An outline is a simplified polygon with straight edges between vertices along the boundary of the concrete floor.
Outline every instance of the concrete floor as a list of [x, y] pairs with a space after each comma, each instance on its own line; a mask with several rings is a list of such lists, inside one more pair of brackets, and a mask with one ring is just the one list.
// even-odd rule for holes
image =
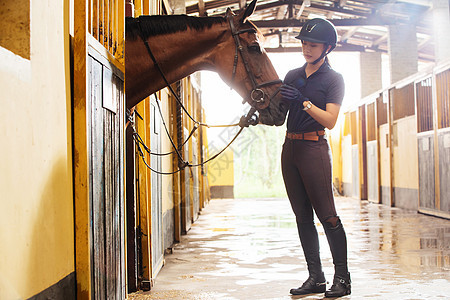
[[[157, 277], [151, 291], [131, 294], [129, 299], [319, 299], [323, 299], [323, 294], [303, 296], [290, 296], [290, 288], [299, 286], [308, 276], [297, 233], [294, 217], [287, 199], [229, 199], [225, 200], [212, 200], [203, 211], [190, 230], [173, 249], [173, 254], [166, 255], [165, 265]], [[349, 198], [339, 197], [336, 201], [338, 213], [342, 220], [347, 234], [349, 253], [349, 267], [352, 278], [352, 294], [340, 299], [450, 299], [450, 221], [438, 218]], [[333, 268], [330, 251], [322, 227], [318, 224], [322, 261], [327, 280], [331, 283], [333, 276]]]

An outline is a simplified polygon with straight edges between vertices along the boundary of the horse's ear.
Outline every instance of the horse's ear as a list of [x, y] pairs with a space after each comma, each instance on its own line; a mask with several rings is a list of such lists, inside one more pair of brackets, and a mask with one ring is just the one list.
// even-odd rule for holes
[[257, 0], [253, 0], [245, 10], [243, 14], [240, 19], [241, 23], [244, 23], [248, 17], [250, 17], [253, 13], [255, 11], [256, 5]]
[[228, 17], [234, 15], [234, 14], [230, 8], [229, 6], [226, 11], [226, 16]]

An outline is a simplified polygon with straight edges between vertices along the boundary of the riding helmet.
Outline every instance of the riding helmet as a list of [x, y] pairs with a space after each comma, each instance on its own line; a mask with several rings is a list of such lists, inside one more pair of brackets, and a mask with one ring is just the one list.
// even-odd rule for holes
[[299, 34], [296, 38], [303, 41], [307, 41], [315, 43], [320, 43], [328, 45], [331, 45], [331, 49], [327, 52], [329, 53], [336, 47], [337, 39], [337, 32], [333, 24], [327, 20], [319, 18], [315, 18], [306, 22], [303, 26]]

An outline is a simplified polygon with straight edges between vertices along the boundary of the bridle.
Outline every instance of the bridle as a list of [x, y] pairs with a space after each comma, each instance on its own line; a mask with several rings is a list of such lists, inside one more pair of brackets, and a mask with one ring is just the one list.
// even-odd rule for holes
[[[262, 89], [262, 88], [270, 85], [282, 83], [280, 79], [264, 82], [260, 84], [257, 84], [254, 74], [250, 70], [249, 64], [244, 54], [244, 48], [241, 43], [239, 35], [248, 32], [255, 32], [255, 28], [248, 28], [237, 31], [233, 21], [233, 16], [229, 15], [227, 18], [230, 26], [231, 32], [235, 42], [235, 51], [232, 75], [232, 82], [233, 82], [236, 74], [239, 57], [238, 53], [240, 53], [242, 58], [243, 64], [252, 85], [252, 89], [249, 95], [253, 103], [244, 98], [243, 102], [248, 102], [251, 106], [251, 108], [247, 115], [242, 117], [239, 125], [256, 125], [258, 122], [256, 114], [257, 109], [264, 109], [269, 106], [270, 102], [279, 92], [280, 88], [277, 89], [272, 95], [268, 96]], [[137, 19], [138, 24], [141, 37], [144, 43], [148, 53], [152, 60], [155, 66], [158, 70], [166, 84], [179, 103], [182, 101], [176, 96], [178, 96], [172, 89], [165, 75], [153, 54], [147, 40], [144, 38], [141, 26], [140, 19]], [[193, 121], [199, 125], [207, 125], [205, 124], [201, 124], [194, 120]], [[183, 110], [187, 113], [187, 110]]]
[[[249, 96], [251, 100], [255, 102], [258, 107], [257, 108], [263, 109], [267, 107], [272, 99], [279, 93], [280, 89], [279, 87], [270, 97], [260, 88], [271, 85], [281, 83], [283, 82], [280, 79], [264, 82], [260, 84], [257, 84], [254, 74], [250, 70], [248, 62], [244, 54], [244, 48], [241, 43], [239, 35], [248, 32], [255, 32], [255, 28], [250, 28], [244, 29], [237, 31], [233, 21], [233, 17], [230, 15], [228, 18], [229, 26], [230, 24], [231, 33], [234, 39], [236, 48], [235, 49], [234, 61], [232, 75], [232, 83], [233, 83], [236, 73], [238, 61], [238, 51], [241, 55], [242, 59], [245, 69], [250, 80], [252, 85], [252, 89]], [[254, 106], [253, 104], [249, 102], [250, 106]], [[247, 99], [244, 98], [244, 101], [248, 102]], [[266, 104], [266, 99], [268, 100]]]

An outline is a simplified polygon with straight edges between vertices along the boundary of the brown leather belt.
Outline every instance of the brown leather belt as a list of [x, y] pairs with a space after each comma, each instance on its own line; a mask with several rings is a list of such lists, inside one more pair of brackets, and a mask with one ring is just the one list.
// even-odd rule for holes
[[317, 141], [319, 140], [319, 137], [325, 135], [325, 131], [323, 130], [319, 131], [310, 132], [302, 133], [292, 133], [288, 132], [286, 133], [286, 137], [290, 139], [300, 140]]

